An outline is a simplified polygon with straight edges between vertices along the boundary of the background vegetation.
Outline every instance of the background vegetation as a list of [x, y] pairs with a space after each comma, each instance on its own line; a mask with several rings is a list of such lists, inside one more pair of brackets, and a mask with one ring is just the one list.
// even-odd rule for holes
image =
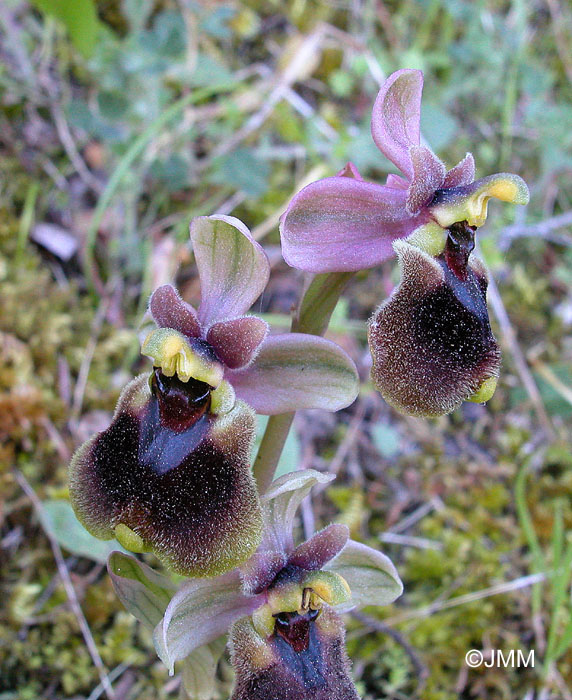
[[[481, 176], [504, 169], [522, 175], [531, 187], [532, 202], [525, 212], [492, 204], [488, 225], [479, 234], [481, 253], [495, 276], [489, 295], [494, 327], [505, 352], [500, 388], [487, 407], [469, 404], [450, 416], [430, 421], [402, 418], [390, 409], [369, 385], [364, 321], [397, 280], [394, 263], [356, 277], [336, 310], [331, 335], [355, 357], [365, 383], [359, 401], [338, 415], [300, 414], [281, 468], [310, 467], [338, 472], [334, 486], [306, 506], [302, 526], [309, 530], [334, 517], [349, 524], [354, 537], [383, 548], [397, 564], [407, 592], [391, 607], [348, 620], [348, 644], [360, 693], [367, 699], [571, 699], [572, 680], [571, 566], [572, 562], [572, 235], [572, 10], [563, 0], [333, 0], [318, 2], [154, 0], [87, 0], [63, 2], [6, 0], [0, 4], [0, 593], [0, 700], [114, 697], [143, 700], [177, 698], [178, 686], [156, 659], [149, 636], [117, 602], [103, 565], [109, 545], [92, 540], [72, 519], [66, 499], [66, 466], [75, 447], [107, 423], [121, 387], [140, 366], [137, 331], [150, 289], [175, 277], [186, 299], [197, 300], [197, 281], [187, 241], [189, 219], [197, 214], [228, 213], [243, 219], [265, 245], [273, 265], [272, 281], [259, 307], [277, 327], [285, 325], [302, 280], [280, 260], [277, 220], [290, 196], [309, 181], [334, 173], [350, 158], [368, 179], [382, 181], [389, 167], [369, 138], [370, 112], [380, 81], [399, 67], [422, 67], [426, 77], [422, 124], [426, 140], [451, 165], [471, 149]], [[470, 649], [535, 650], [535, 668], [467, 668], [463, 656]], [[222, 662], [220, 699], [228, 697], [231, 670]]]

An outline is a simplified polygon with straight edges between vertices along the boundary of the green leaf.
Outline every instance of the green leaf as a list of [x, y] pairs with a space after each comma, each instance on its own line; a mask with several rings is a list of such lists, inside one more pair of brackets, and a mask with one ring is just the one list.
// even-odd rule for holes
[[240, 148], [217, 161], [216, 168], [209, 178], [213, 183], [229, 185], [253, 197], [258, 197], [267, 192], [269, 184], [270, 170], [268, 163], [255, 155], [248, 149]]
[[75, 555], [84, 557], [100, 563], [105, 563], [110, 553], [116, 550], [125, 550], [114, 540], [100, 540], [91, 535], [81, 524], [77, 519], [70, 503], [66, 499], [44, 501], [41, 517], [43, 527], [54, 536], [62, 548]]
[[100, 27], [96, 12], [94, 0], [31, 0], [33, 5], [46, 14], [54, 17], [63, 23], [75, 48], [87, 58], [91, 56], [95, 48], [98, 32]]
[[210, 86], [227, 83], [232, 80], [232, 74], [228, 68], [214, 58], [206, 54], [198, 54], [196, 65], [191, 77], [191, 82], [193, 86], [201, 87]]
[[152, 631], [161, 620], [176, 588], [174, 584], [166, 577], [158, 573], [132, 556], [115, 550], [108, 558], [108, 570], [115, 590], [119, 598], [127, 610]]
[[178, 154], [171, 154], [164, 160], [156, 160], [151, 164], [150, 171], [151, 175], [166, 186], [169, 192], [174, 192], [189, 186], [191, 168], [189, 163], [183, 157]]
[[127, 96], [118, 90], [113, 91], [109, 90], [105, 90], [98, 94], [98, 104], [101, 115], [107, 119], [113, 120], [122, 118], [126, 113], [130, 105]]
[[232, 33], [227, 23], [235, 16], [236, 10], [229, 6], [221, 6], [204, 15], [199, 26], [199, 31], [208, 34], [213, 37], [220, 39], [231, 39]]

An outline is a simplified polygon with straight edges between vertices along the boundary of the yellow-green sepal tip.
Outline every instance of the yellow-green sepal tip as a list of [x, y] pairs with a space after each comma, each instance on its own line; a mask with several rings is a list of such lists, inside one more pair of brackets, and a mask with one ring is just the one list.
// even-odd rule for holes
[[120, 544], [127, 550], [134, 553], [143, 553], [151, 551], [151, 549], [137, 533], [127, 526], [121, 523], [114, 527], [114, 531], [115, 537]]
[[466, 399], [468, 401], [478, 403], [486, 403], [491, 399], [495, 392], [499, 380], [495, 377], [490, 377], [484, 381], [476, 392]]

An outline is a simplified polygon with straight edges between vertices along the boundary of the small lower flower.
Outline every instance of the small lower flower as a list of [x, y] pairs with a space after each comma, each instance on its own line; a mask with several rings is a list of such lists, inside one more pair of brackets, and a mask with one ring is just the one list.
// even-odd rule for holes
[[[167, 582], [162, 583], [148, 567], [118, 552], [111, 554], [108, 566], [116, 592], [128, 610], [149, 627], [155, 626], [153, 636], [158, 655], [172, 673], [176, 662], [183, 663], [183, 682], [195, 685], [187, 691], [193, 697], [210, 698], [214, 687], [215, 659], [221, 637], [230, 631], [231, 657], [236, 670], [236, 686], [231, 700], [297, 700], [354, 700], [358, 697], [349, 674], [349, 665], [344, 647], [344, 629], [338, 614], [363, 605], [385, 605], [398, 598], [403, 588], [395, 567], [386, 556], [367, 546], [350, 540], [348, 528], [340, 524], [330, 525], [299, 546], [294, 546], [292, 531], [297, 507], [315, 484], [325, 484], [334, 477], [308, 469], [286, 475], [276, 480], [261, 500], [264, 523], [262, 541], [256, 553], [239, 568], [211, 579], [196, 579], [185, 582], [173, 597]], [[209, 675], [201, 679], [200, 694], [192, 670], [197, 665], [204, 671], [204, 659], [208, 659]]]

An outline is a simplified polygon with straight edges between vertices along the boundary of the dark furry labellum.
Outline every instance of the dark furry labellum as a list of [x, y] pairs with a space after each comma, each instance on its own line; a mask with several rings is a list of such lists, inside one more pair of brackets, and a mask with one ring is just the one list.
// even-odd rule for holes
[[249, 467], [250, 448], [254, 433], [254, 413], [247, 405], [239, 401], [228, 413], [219, 416], [211, 413], [211, 387], [206, 383], [192, 379], [186, 382], [163, 375], [157, 367], [149, 378], [143, 375], [132, 381], [122, 393], [111, 426], [79, 448], [70, 467], [70, 494], [76, 513], [86, 528], [97, 537], [108, 539], [117, 536], [124, 545], [135, 550], [131, 542], [139, 543], [139, 551], [150, 550], [179, 573], [192, 576], [216, 575], [248, 559], [260, 542], [261, 514], [256, 489]]
[[277, 614], [274, 633], [265, 639], [258, 634], [252, 625], [250, 618], [244, 618], [235, 623], [231, 632], [231, 659], [237, 675], [236, 685], [231, 700], [360, 700], [349, 674], [349, 661], [345, 650], [343, 625], [340, 618], [331, 608], [324, 606], [320, 611], [310, 610], [304, 613], [295, 612]]
[[401, 268], [401, 282], [388, 301], [377, 310], [369, 325], [369, 343], [373, 358], [372, 379], [385, 400], [401, 412], [410, 415], [427, 417], [445, 414], [457, 408], [466, 399], [486, 400], [488, 391], [495, 386], [500, 368], [500, 350], [490, 327], [486, 303], [487, 275], [480, 262], [469, 257], [474, 243], [474, 229], [461, 222], [451, 227], [443, 254], [435, 259], [403, 240], [395, 244]]

